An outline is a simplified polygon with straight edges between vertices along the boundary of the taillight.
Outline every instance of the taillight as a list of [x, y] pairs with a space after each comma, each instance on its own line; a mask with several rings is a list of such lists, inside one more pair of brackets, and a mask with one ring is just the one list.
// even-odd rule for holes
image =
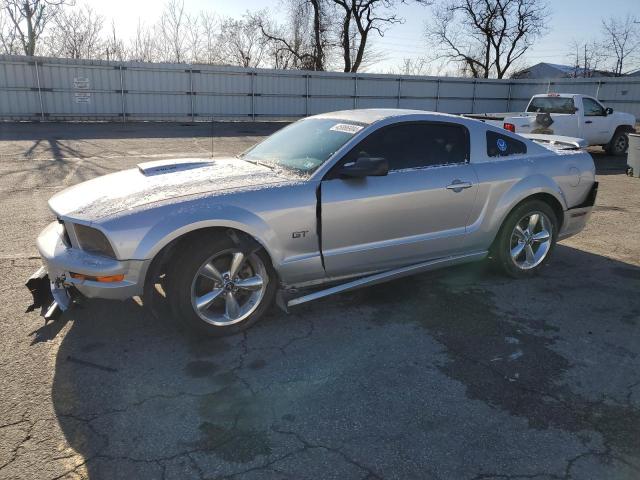
[[516, 128], [514, 124], [510, 123], [504, 123], [503, 126], [504, 129], [514, 133], [516, 132]]

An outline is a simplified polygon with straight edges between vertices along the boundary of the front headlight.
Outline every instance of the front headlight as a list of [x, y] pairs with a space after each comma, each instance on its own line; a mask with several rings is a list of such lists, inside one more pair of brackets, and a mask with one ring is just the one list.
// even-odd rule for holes
[[75, 224], [73, 225], [78, 244], [81, 249], [87, 252], [106, 256], [111, 258], [115, 258], [115, 253], [110, 243], [104, 234], [99, 230], [79, 224]]

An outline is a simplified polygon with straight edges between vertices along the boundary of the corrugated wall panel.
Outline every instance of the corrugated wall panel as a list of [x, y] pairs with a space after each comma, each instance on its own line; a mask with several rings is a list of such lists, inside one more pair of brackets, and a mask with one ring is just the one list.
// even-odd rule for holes
[[263, 116], [290, 117], [300, 117], [305, 116], [305, 98], [299, 96], [297, 97], [276, 97], [270, 96], [264, 97], [260, 96], [255, 98], [255, 111], [256, 115]]
[[407, 81], [402, 81], [401, 86], [401, 96], [405, 97], [431, 97], [435, 98], [437, 96], [438, 88], [438, 82], [434, 81], [420, 81], [411, 80]]
[[10, 62], [2, 62], [2, 68], [0, 68], [0, 88], [24, 88], [28, 89], [37, 87], [37, 84], [35, 70], [35, 65], [26, 63]]
[[202, 120], [212, 117], [242, 119], [294, 118], [323, 112], [353, 108], [396, 107], [459, 113], [483, 113], [523, 110], [531, 95], [553, 91], [597, 95], [603, 102], [617, 110], [640, 114], [640, 80], [623, 78], [567, 79], [549, 81], [537, 80], [495, 80], [343, 73], [339, 72], [286, 71], [220, 66], [173, 64], [150, 64], [135, 62], [113, 62], [18, 56], [0, 56], [0, 119], [50, 119], [111, 120], [115, 118], [139, 120]]
[[39, 66], [40, 81], [42, 88], [50, 88], [64, 90], [114, 90], [120, 88], [120, 81], [119, 72], [111, 68], [52, 64], [47, 62]]
[[408, 99], [402, 98], [400, 101], [400, 108], [417, 109], [419, 110], [434, 111], [436, 110], [436, 99], [420, 99], [412, 98]]
[[301, 76], [285, 75], [275, 76], [277, 75], [255, 75], [255, 92], [262, 94], [274, 94], [298, 96], [306, 94], [306, 78]]
[[126, 69], [125, 80], [125, 88], [130, 91], [141, 92], [185, 92], [190, 91], [189, 73], [185, 72], [184, 69], [180, 70], [165, 70], [153, 69], [145, 70], [138, 68]]
[[200, 117], [222, 116], [247, 117], [251, 115], [251, 98], [245, 95], [241, 96], [223, 96], [201, 95], [196, 95], [194, 99], [195, 101], [195, 112]]
[[133, 115], [150, 115], [157, 116], [163, 114], [174, 116], [191, 115], [191, 104], [190, 97], [185, 94], [151, 94], [129, 93], [126, 98], [127, 106], [127, 113]]
[[337, 98], [316, 98], [309, 98], [309, 115], [327, 112], [352, 109], [353, 107], [353, 99]]
[[313, 96], [349, 96], [354, 94], [355, 90], [355, 84], [353, 76], [344, 78], [319, 76], [310, 78], [309, 87], [309, 93]]
[[357, 108], [397, 108], [397, 97], [395, 98], [357, 98]]
[[438, 105], [438, 112], [455, 113], [467, 113], [473, 111], [473, 101], [471, 98], [467, 99], [454, 99], [440, 98]]
[[397, 98], [398, 86], [398, 82], [395, 78], [387, 79], [370, 79], [358, 77], [357, 84], [357, 92], [358, 96], [376, 96]]
[[592, 96], [596, 96], [598, 90], [598, 86], [597, 82], [591, 83], [576, 82], [566, 81], [556, 81], [551, 83], [550, 91], [557, 93], [571, 93], [588, 95]]
[[0, 114], [2, 117], [13, 116], [25, 116], [23, 115], [31, 116], [40, 115], [40, 105], [37, 91], [4, 91], [0, 90]]
[[[91, 96], [81, 98], [83, 99], [80, 103], [76, 97], [74, 92], [61, 92], [63, 91], [51, 92], [46, 91], [42, 93], [45, 112], [51, 115], [78, 116], [99, 116], [102, 114], [112, 116], [122, 112], [121, 95], [114, 93], [87, 93]], [[87, 95], [84, 91], [82, 95]]]
[[506, 112], [509, 108], [507, 99], [476, 99], [474, 106], [474, 113], [495, 112]]
[[206, 71], [203, 70], [199, 73], [193, 73], [193, 87], [195, 92], [201, 92], [231, 94], [246, 94], [251, 93], [251, 75], [246, 73], [242, 74], [229, 74]]
[[513, 102], [524, 101], [528, 101], [533, 95], [547, 92], [547, 82], [538, 84], [524, 83], [516, 83], [512, 84], [511, 95], [512, 100], [512, 104], [516, 104]]
[[485, 82], [478, 82], [476, 85], [476, 98], [502, 98], [507, 99], [509, 94], [509, 85], [505, 83]]

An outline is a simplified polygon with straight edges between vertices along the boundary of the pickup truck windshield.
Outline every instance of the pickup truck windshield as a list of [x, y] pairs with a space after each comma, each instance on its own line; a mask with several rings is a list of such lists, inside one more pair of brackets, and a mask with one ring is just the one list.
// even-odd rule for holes
[[526, 112], [537, 113], [547, 113], [570, 114], [574, 114], [576, 110], [573, 98], [561, 97], [536, 97], [531, 100]]
[[298, 121], [280, 130], [240, 156], [247, 161], [293, 170], [303, 174], [308, 174], [314, 171], [351, 138], [365, 126], [349, 121], [341, 120], [312, 118]]

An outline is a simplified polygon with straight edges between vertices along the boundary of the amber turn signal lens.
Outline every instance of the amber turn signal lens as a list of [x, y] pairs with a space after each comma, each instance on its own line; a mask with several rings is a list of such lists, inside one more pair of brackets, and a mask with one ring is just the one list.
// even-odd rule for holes
[[105, 276], [90, 276], [73, 272], [70, 272], [70, 276], [75, 279], [80, 280], [87, 280], [100, 282], [107, 283], [118, 282], [124, 280], [124, 274], [113, 275]]

